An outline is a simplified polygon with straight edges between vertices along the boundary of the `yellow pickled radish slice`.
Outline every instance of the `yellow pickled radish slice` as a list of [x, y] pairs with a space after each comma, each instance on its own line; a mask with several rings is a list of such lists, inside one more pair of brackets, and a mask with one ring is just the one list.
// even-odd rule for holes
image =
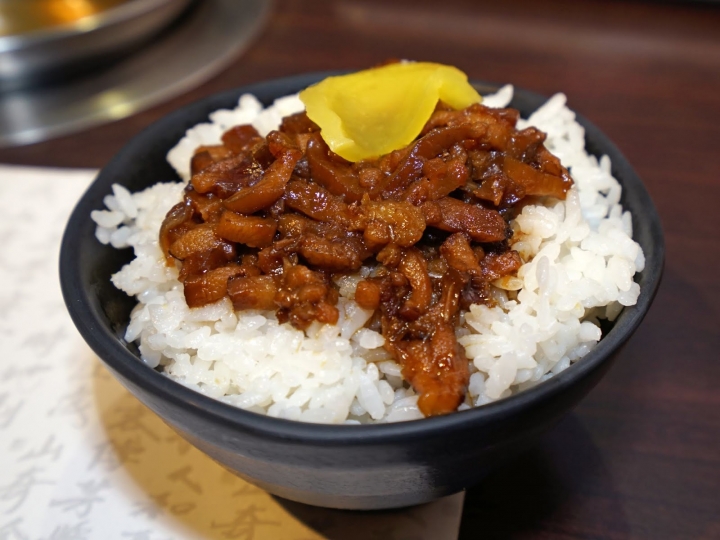
[[329, 77], [301, 92], [299, 97], [305, 105], [308, 117], [321, 128], [321, 135], [332, 151], [352, 162], [389, 153], [410, 144], [419, 134], [440, 100], [458, 110], [481, 101], [481, 97], [469, 83], [466, 74], [454, 67], [433, 63], [418, 62], [414, 63], [397, 63], [341, 76]]

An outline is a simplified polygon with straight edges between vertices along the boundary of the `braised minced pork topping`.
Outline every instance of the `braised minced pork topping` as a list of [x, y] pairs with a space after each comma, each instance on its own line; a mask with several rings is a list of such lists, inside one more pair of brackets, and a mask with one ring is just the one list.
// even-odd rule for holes
[[199, 307], [229, 296], [236, 309], [276, 310], [278, 319], [304, 330], [314, 321], [333, 324], [338, 321], [338, 291], [334, 279], [371, 265], [371, 274], [356, 285], [355, 302], [376, 312], [367, 324], [385, 337], [385, 347], [401, 365], [403, 376], [419, 394], [418, 407], [427, 416], [453, 412], [464, 399], [469, 379], [468, 362], [455, 337], [459, 314], [473, 304], [490, 302], [490, 283], [517, 272], [523, 261], [508, 245], [512, 232], [507, 221], [520, 205], [536, 197], [564, 198], [572, 183], [568, 172], [543, 144], [546, 135], [534, 128], [517, 130], [518, 111], [473, 105], [457, 112], [440, 103], [417, 139], [406, 147], [375, 159], [351, 163], [330, 152], [315, 124], [303, 112], [284, 119], [279, 129], [262, 138], [252, 126], [233, 127], [222, 136], [223, 145], [198, 147], [191, 162], [192, 176], [182, 201], [169, 211], [160, 229], [160, 244], [170, 265], [180, 261], [180, 278], [189, 307]]

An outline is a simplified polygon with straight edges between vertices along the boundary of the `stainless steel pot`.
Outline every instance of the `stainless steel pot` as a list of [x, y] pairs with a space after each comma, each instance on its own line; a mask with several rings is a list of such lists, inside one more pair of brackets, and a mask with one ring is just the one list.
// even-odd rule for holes
[[166, 27], [184, 11], [193, 0], [0, 0], [0, 89], [6, 90], [66, 77], [79, 71], [106, 62], [127, 52]]

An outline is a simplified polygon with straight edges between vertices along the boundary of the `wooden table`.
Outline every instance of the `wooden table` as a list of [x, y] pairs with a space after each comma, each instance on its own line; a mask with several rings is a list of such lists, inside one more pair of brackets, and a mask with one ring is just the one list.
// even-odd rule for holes
[[0, 162], [51, 166], [100, 167], [135, 133], [163, 115], [202, 96], [250, 82], [307, 71], [367, 67], [392, 56], [455, 64], [476, 79], [510, 83], [548, 95], [561, 90], [568, 95], [570, 106], [592, 120], [618, 144], [644, 180], [662, 216], [668, 252], [663, 285], [646, 320], [619, 357], [615, 367], [587, 399], [534, 449], [468, 492], [460, 538], [524, 538], [561, 539], [577, 538], [720, 539], [720, 285], [720, 10], [711, 4], [593, 1], [434, 1], [279, 0], [274, 16], [259, 40], [223, 74], [184, 96], [123, 121], [45, 143], [0, 151]]

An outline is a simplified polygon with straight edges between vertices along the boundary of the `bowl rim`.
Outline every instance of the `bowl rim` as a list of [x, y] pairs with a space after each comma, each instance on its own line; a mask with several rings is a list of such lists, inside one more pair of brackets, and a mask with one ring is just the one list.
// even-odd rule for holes
[[[310, 73], [268, 80], [239, 87], [206, 97], [183, 107], [156, 121], [130, 140], [101, 171], [74, 208], [63, 236], [59, 259], [61, 290], [70, 315], [83, 338], [106, 365], [128, 382], [141, 388], [159, 400], [169, 402], [213, 423], [289, 442], [366, 445], [412, 439], [418, 439], [503, 419], [560, 393], [577, 381], [589, 375], [621, 348], [637, 328], [647, 312], [659, 286], [664, 264], [664, 239], [659, 216], [647, 190], [631, 166], [612, 141], [595, 126], [577, 113], [577, 120], [586, 129], [586, 137], [601, 145], [605, 154], [612, 154], [613, 172], [620, 168], [625, 172], [623, 178], [618, 178], [625, 191], [626, 183], [631, 187], [650, 230], [653, 246], [649, 253], [645, 245], [646, 263], [642, 278], [644, 283], [635, 306], [625, 307], [612, 328], [588, 355], [543, 383], [514, 395], [482, 406], [441, 416], [394, 423], [353, 425], [317, 424], [276, 418], [244, 410], [195, 391], [150, 368], [129, 350], [103, 321], [102, 314], [92, 307], [90, 287], [82, 280], [77, 262], [81, 254], [75, 241], [83, 227], [89, 227], [93, 198], [110, 192], [110, 177], [107, 172], [159, 135], [167, 125], [184, 122], [190, 114], [197, 114], [211, 102], [236, 98], [245, 93], [260, 94], [271, 92], [276, 99], [328, 76], [346, 72], [342, 70]], [[542, 96], [516, 87], [514, 96], [542, 103], [548, 99]], [[472, 80], [473, 85], [485, 92], [499, 89], [502, 85]], [[203, 117], [190, 125], [205, 121]]]

